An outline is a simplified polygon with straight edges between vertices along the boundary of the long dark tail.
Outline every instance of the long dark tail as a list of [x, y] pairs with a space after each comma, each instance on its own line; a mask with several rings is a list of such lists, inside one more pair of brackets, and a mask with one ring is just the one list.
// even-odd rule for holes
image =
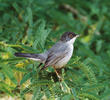
[[[26, 53], [15, 53], [14, 55], [17, 57], [25, 57], [33, 60], [39, 61], [40, 59], [40, 65], [39, 63], [38, 68], [43, 64], [42, 61], [43, 60], [39, 58], [39, 54]], [[34, 58], [35, 59], [33, 59], [33, 58]]]
[[20, 57], [33, 58], [37, 58], [38, 56], [38, 54], [26, 53], [16, 53], [14, 54], [16, 57]]

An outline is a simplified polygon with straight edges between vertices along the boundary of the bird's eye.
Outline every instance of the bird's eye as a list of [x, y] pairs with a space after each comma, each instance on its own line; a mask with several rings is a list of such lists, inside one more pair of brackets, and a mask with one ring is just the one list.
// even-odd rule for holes
[[73, 35], [71, 34], [69, 34], [69, 38], [73, 38]]

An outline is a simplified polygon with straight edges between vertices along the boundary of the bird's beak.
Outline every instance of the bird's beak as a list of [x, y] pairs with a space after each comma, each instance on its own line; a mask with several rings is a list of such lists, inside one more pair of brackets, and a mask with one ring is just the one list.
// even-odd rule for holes
[[76, 37], [80, 37], [79, 33], [77, 36], [76, 34]]

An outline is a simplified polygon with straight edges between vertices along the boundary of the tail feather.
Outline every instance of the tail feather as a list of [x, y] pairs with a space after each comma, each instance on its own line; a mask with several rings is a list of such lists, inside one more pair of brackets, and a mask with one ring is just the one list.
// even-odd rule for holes
[[48, 57], [43, 54], [39, 54], [27, 53], [15, 53], [14, 55], [17, 57], [24, 57], [32, 60], [39, 61], [42, 63], [44, 63], [46, 61], [46, 57]]
[[26, 53], [15, 53], [14, 55], [17, 57], [22, 57], [33, 58], [37, 58], [38, 56], [38, 54]]

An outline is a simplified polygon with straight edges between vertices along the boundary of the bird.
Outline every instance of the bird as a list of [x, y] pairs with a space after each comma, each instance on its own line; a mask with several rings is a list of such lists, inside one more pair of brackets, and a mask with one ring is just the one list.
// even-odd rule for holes
[[60, 69], [64, 67], [68, 62], [71, 58], [74, 50], [74, 43], [77, 37], [79, 37], [79, 35], [73, 32], [64, 32], [59, 41], [54, 44], [51, 48], [44, 52], [39, 54], [29, 53], [20, 53], [18, 52], [14, 54], [16, 57], [23, 57], [33, 60], [38, 61], [40, 62], [39, 66], [41, 66], [43, 63], [44, 65], [41, 70], [42, 70], [50, 66], [51, 66], [55, 69], [56, 75], [57, 73], [58, 78], [60, 78], [59, 73], [58, 75], [57, 69]]

